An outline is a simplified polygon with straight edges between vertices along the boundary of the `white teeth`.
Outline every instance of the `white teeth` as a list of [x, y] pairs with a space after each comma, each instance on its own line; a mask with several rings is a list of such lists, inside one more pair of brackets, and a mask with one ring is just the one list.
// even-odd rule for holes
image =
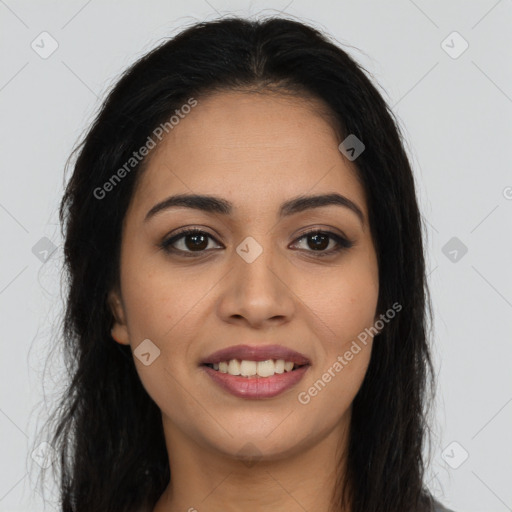
[[235, 359], [233, 359], [229, 361], [228, 368], [228, 373], [232, 375], [236, 376], [241, 374], [241, 366], [239, 361]]
[[275, 365], [273, 360], [268, 360], [264, 361], [261, 361], [257, 363], [257, 374], [262, 377], [266, 377], [274, 375], [275, 371]]
[[249, 377], [257, 375], [260, 377], [269, 377], [274, 375], [292, 371], [294, 366], [293, 362], [282, 360], [284, 359], [272, 360], [272, 359], [256, 362], [257, 361], [231, 359], [233, 360], [214, 363], [212, 369], [235, 376], [240, 376]]
[[243, 376], [251, 376], [256, 375], [257, 365], [258, 364], [254, 361], [241, 360], [240, 365], [240, 374]]

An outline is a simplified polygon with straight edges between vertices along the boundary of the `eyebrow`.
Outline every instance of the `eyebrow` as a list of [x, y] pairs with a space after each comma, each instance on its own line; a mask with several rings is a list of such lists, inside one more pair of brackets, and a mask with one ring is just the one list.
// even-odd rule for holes
[[[192, 194], [182, 194], [169, 197], [153, 206], [148, 212], [143, 222], [147, 222], [151, 218], [163, 211], [175, 207], [185, 207], [202, 211], [209, 213], [214, 213], [224, 215], [230, 215], [233, 210], [233, 204], [225, 199], [216, 196]], [[363, 226], [365, 225], [365, 220], [364, 215], [360, 207], [348, 198], [338, 193], [331, 193], [329, 194], [306, 196], [298, 196], [287, 201], [282, 204], [279, 211], [279, 218], [283, 218], [311, 209], [334, 205], [344, 207], [356, 214]]]

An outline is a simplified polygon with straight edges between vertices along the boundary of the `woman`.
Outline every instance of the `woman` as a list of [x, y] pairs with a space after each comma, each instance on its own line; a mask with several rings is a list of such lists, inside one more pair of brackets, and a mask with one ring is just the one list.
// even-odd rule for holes
[[422, 450], [428, 431], [426, 419], [434, 388], [428, 341], [426, 307], [430, 313], [421, 224], [412, 172], [394, 117], [360, 66], [319, 31], [295, 21], [274, 18], [256, 22], [233, 18], [194, 25], [142, 58], [126, 72], [110, 94], [84, 140], [60, 208], [69, 285], [64, 333], [71, 383], [53, 418], [53, 446], [61, 453], [61, 511], [150, 511], [154, 512], [254, 510], [336, 512], [412, 512], [444, 510], [425, 487]]

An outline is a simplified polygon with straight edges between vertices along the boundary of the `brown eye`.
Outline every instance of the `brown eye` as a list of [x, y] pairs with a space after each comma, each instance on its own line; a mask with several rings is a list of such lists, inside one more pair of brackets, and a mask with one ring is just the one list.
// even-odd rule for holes
[[314, 233], [316, 234], [309, 235], [305, 237], [308, 241], [313, 243], [309, 247], [314, 250], [319, 250], [321, 251], [327, 249], [331, 241], [330, 237], [324, 233]]
[[[197, 229], [186, 229], [174, 235], [160, 244], [160, 247], [167, 252], [187, 256], [198, 256], [210, 250], [208, 249], [210, 240], [212, 240], [218, 244], [214, 237], [205, 231]], [[352, 247], [354, 243], [335, 233], [329, 231], [313, 230], [304, 234], [296, 240], [296, 244], [306, 239], [307, 248], [302, 250], [315, 254], [313, 255], [319, 257], [333, 255], [345, 249]]]
[[195, 234], [190, 234], [182, 236], [186, 247], [190, 250], [205, 250], [208, 245], [208, 237], [202, 234], [194, 233]]
[[181, 231], [181, 232], [162, 242], [161, 247], [168, 252], [192, 253], [195, 252], [200, 253], [205, 252], [208, 247], [210, 240], [215, 240], [210, 234], [204, 231], [195, 229]]
[[[307, 240], [307, 246], [312, 250], [307, 250], [307, 252], [317, 252], [316, 256], [325, 256], [337, 253], [344, 249], [348, 249], [354, 245], [354, 243], [333, 232], [317, 230], [314, 230], [304, 234], [296, 240], [300, 241]], [[329, 246], [333, 241], [335, 246], [328, 250], [326, 250]]]

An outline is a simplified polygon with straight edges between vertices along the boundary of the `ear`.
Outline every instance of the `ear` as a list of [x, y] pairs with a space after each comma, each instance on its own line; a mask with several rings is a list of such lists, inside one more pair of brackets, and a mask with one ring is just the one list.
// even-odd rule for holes
[[122, 303], [119, 291], [115, 290], [111, 290], [108, 295], [108, 304], [114, 318], [114, 323], [111, 332], [111, 336], [118, 344], [129, 345], [129, 338], [124, 307]]

